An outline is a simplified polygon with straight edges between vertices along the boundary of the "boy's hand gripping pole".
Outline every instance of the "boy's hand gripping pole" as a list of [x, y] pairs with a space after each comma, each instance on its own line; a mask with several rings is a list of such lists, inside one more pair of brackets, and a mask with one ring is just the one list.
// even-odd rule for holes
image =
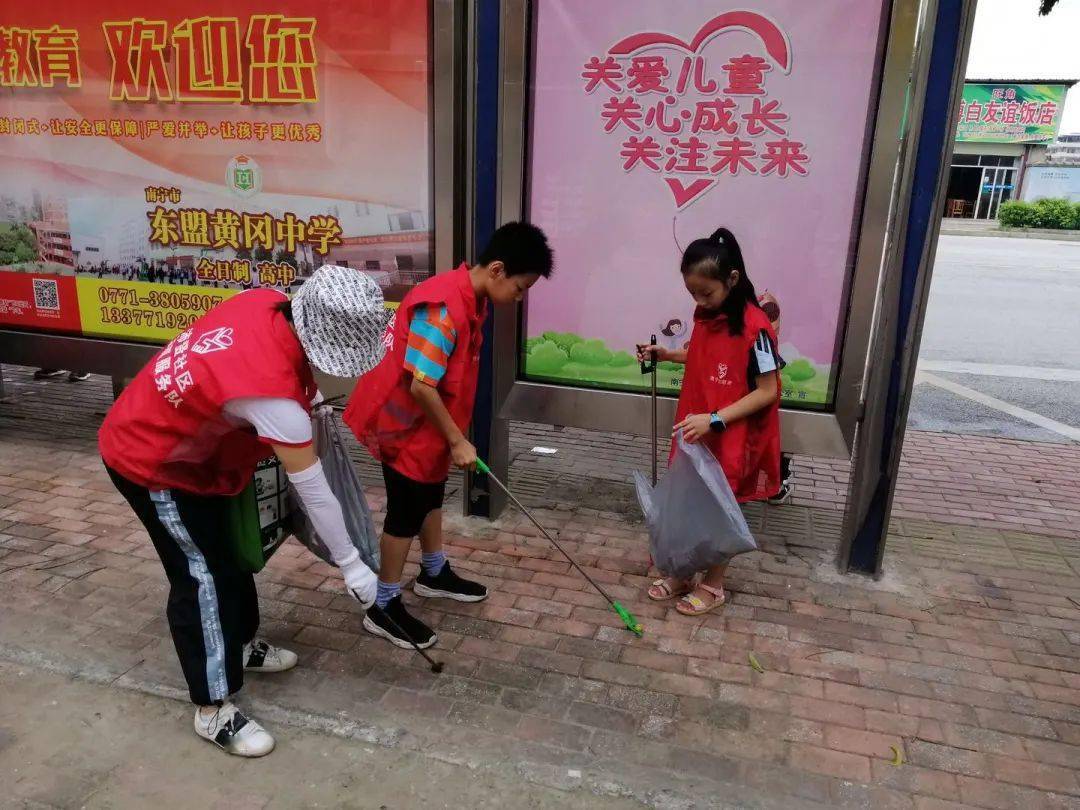
[[617, 601], [613, 600], [581, 567], [565, 550], [545, 528], [497, 477], [493, 475], [490, 469], [482, 460], [478, 459], [476, 465], [478, 470], [488, 476], [492, 482], [498, 486], [518, 509], [526, 516], [541, 533], [593, 587], [611, 606], [621, 618], [627, 629], [639, 637], [643, 635], [643, 627], [630, 612]]

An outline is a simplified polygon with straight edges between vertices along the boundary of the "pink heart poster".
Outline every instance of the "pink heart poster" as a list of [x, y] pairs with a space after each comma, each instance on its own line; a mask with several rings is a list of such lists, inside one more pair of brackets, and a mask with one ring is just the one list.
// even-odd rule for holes
[[[530, 292], [526, 313], [525, 373], [529, 378], [602, 388], [635, 389], [645, 384], [631, 355], [653, 333], [675, 349], [688, 340], [693, 306], [678, 270], [682, 247], [724, 225], [737, 235], [754, 285], [776, 297], [781, 311], [781, 352], [788, 365], [783, 377], [786, 405], [828, 405], [851, 250], [883, 10], [882, 0], [762, 0], [734, 8], [701, 1], [540, 0], [536, 4], [527, 214], [550, 235], [557, 255], [557, 276]], [[679, 368], [664, 368], [660, 382], [668, 392], [680, 387]]]

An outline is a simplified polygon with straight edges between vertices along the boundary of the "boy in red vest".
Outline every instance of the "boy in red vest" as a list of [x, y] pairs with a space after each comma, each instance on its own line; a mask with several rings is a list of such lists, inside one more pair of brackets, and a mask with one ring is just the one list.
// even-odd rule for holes
[[467, 437], [476, 392], [484, 324], [489, 304], [517, 303], [534, 283], [552, 273], [553, 255], [543, 231], [529, 224], [516, 222], [499, 227], [473, 267], [464, 265], [423, 282], [406, 295], [386, 333], [387, 352], [381, 364], [358, 381], [343, 419], [377, 460], [381, 460], [387, 495], [387, 515], [381, 542], [381, 560], [375, 604], [366, 610], [364, 628], [402, 648], [429, 647], [438, 641], [435, 632], [406, 611], [400, 596], [402, 573], [413, 537], [420, 536], [423, 563], [413, 588], [415, 595], [478, 603], [489, 595], [486, 586], [457, 576], [443, 552], [441, 509], [449, 467], [474, 469], [478, 453]]

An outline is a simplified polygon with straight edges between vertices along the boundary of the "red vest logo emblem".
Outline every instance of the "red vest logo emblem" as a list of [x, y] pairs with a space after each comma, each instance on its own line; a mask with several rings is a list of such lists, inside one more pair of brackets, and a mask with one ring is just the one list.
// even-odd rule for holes
[[396, 320], [396, 310], [392, 312], [382, 337], [382, 342], [385, 349], [388, 353], [393, 350], [394, 342], [394, 331]]
[[717, 378], [721, 380], [725, 378], [727, 374], [728, 370], [728, 366], [724, 363], [719, 363], [717, 367]]
[[204, 334], [192, 345], [191, 351], [199, 355], [203, 355], [228, 349], [233, 345], [233, 329], [229, 327], [220, 327]]

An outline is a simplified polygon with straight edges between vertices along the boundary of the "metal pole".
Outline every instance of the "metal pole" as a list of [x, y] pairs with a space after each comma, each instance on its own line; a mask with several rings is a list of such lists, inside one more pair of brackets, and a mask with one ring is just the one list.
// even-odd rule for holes
[[862, 402], [864, 407], [855, 440], [850, 483], [838, 559], [841, 570], [880, 576], [915, 369], [955, 134], [955, 113], [962, 90], [976, 0], [929, 0], [913, 82], [918, 94], [912, 120], [918, 128], [910, 137], [915, 156], [913, 170], [904, 180], [905, 193], [901, 195], [904, 224], [887, 253]]
[[[471, 164], [473, 168], [470, 187], [471, 203], [466, 215], [471, 214], [467, 256], [472, 259], [486, 244], [500, 222], [498, 181], [501, 89], [501, 48], [503, 44], [502, 19], [506, 12], [496, 0], [475, 0], [468, 5], [469, 65], [473, 72], [467, 78]], [[497, 415], [497, 387], [505, 376], [505, 369], [499, 369], [497, 335], [505, 339], [505, 329], [499, 328], [506, 319], [504, 313], [495, 313], [485, 323], [477, 392], [473, 416], [472, 439], [481, 457], [490, 458], [499, 474], [509, 477], [509, 423]], [[467, 470], [464, 508], [467, 515], [496, 519], [506, 505], [501, 491], [491, 489], [485, 479]]]
[[[651, 366], [651, 448], [652, 452], [651, 463], [651, 476], [653, 488], [658, 484], [658, 418], [657, 409], [658, 405], [657, 394], [657, 383], [658, 365], [656, 355], [654, 351]], [[651, 338], [652, 345], [656, 344], [657, 339], [654, 334]]]

